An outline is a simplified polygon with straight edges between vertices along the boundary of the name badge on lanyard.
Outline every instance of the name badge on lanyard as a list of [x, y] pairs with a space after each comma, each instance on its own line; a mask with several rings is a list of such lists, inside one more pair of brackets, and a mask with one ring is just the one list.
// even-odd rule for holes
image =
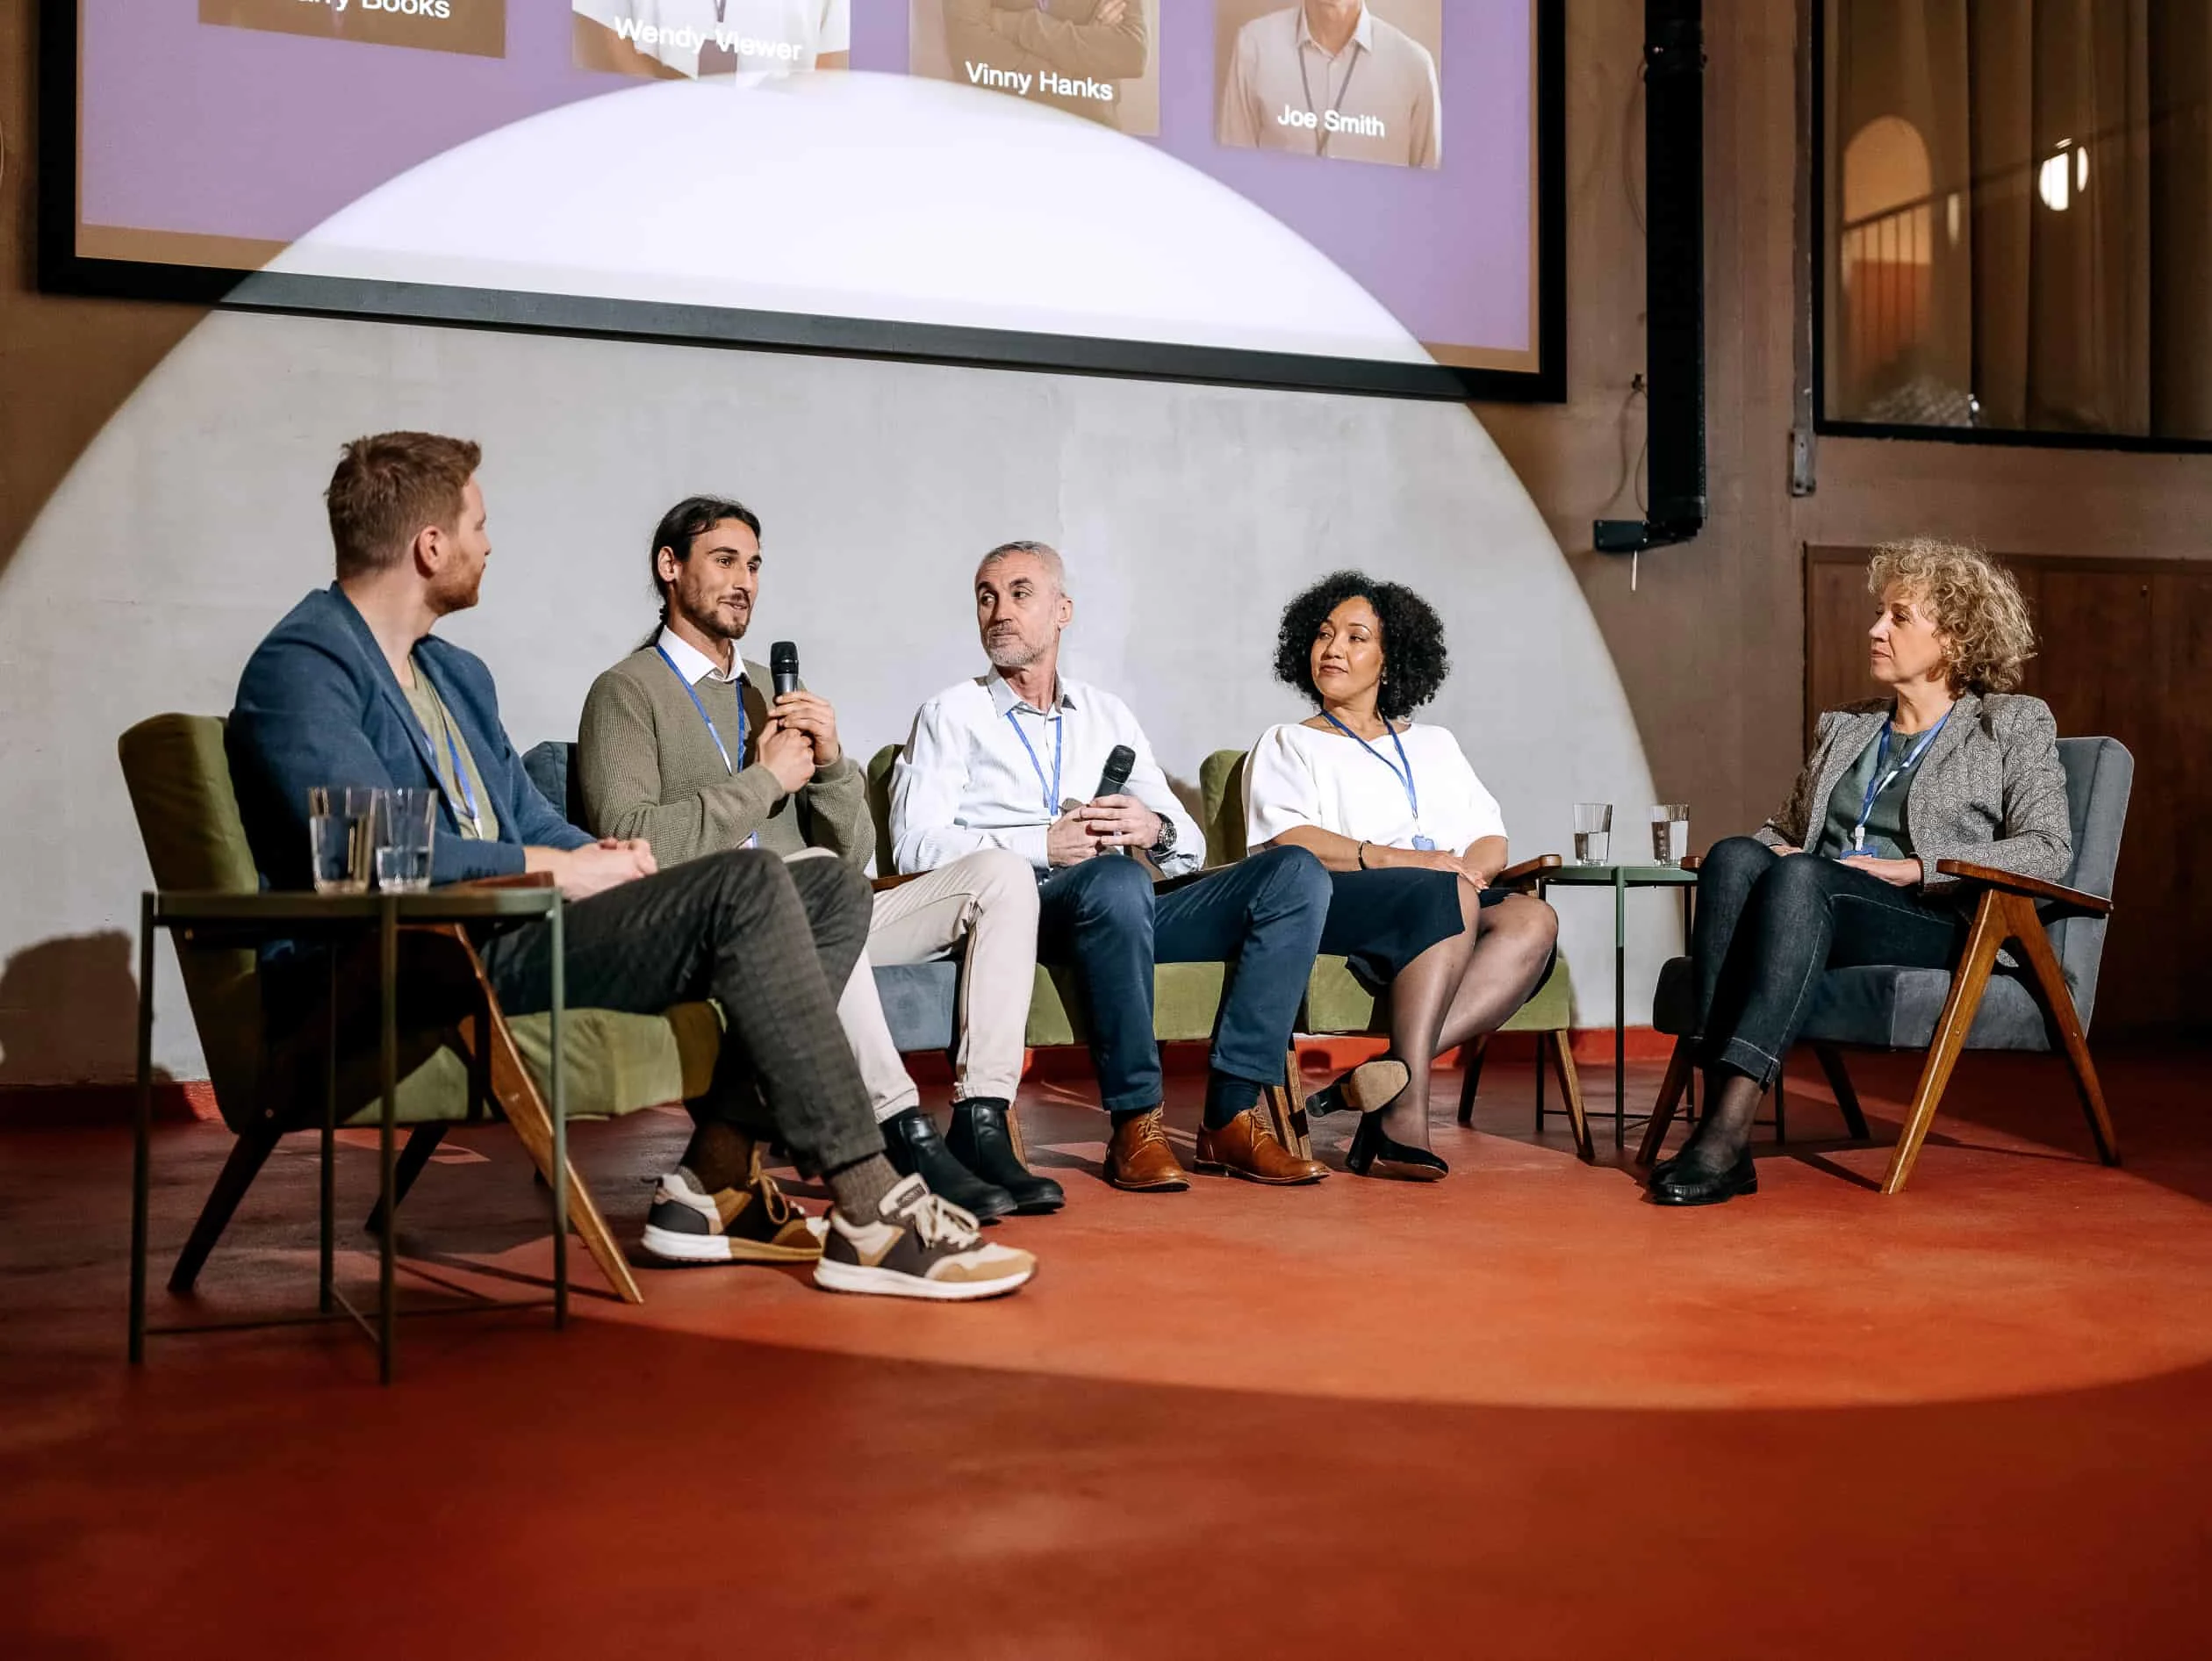
[[1846, 859], [1873, 857], [1865, 847], [1865, 831], [1874, 805], [1881, 794], [1900, 776], [1911, 771], [1949, 720], [1949, 712], [1905, 754], [1902, 759], [1885, 772], [1893, 730], [1893, 718], [1885, 719], [1874, 766], [1852, 835], [1850, 849], [1842, 856]]
[[[688, 680], [665, 647], [656, 643], [655, 650], [685, 689], [700, 716], [724, 764], [726, 772], [732, 776], [742, 768], [743, 754], [748, 739], [748, 719], [744, 709], [742, 678], [737, 686], [739, 741], [736, 761], [722, 738], [716, 724], [693, 685]], [[755, 831], [747, 837], [742, 845], [749, 850], [759, 847], [758, 832]]]
[[1419, 832], [1420, 809], [1413, 770], [1397, 729], [1389, 723], [1384, 723], [1400, 758], [1397, 766], [1368, 742], [1353, 731], [1332, 714], [1325, 709], [1322, 715], [1339, 730], [1359, 744], [1389, 770], [1398, 780], [1406, 796], [1416, 828], [1411, 845], [1416, 851], [1434, 851], [1437, 845], [1433, 839]]

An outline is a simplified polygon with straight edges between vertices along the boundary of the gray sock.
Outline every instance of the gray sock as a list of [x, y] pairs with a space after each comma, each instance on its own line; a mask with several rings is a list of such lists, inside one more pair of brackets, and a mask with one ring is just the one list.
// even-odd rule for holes
[[882, 1198], [902, 1180], [886, 1156], [878, 1153], [826, 1174], [838, 1209], [851, 1222], [865, 1224], [877, 1220]]

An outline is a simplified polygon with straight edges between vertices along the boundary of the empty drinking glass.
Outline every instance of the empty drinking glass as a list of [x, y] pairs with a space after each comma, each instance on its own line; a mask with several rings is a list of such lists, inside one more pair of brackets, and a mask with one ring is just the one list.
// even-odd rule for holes
[[1581, 865], [1602, 865], [1607, 862], [1610, 851], [1610, 825], [1613, 809], [1610, 803], [1576, 803], [1574, 809], [1575, 837], [1575, 859]]
[[427, 788], [402, 787], [379, 793], [383, 811], [375, 866], [379, 889], [395, 893], [420, 892], [430, 887], [436, 793]]
[[350, 894], [366, 891], [373, 865], [377, 835], [377, 791], [369, 787], [311, 787], [309, 796], [312, 878], [316, 892], [325, 894]]
[[1656, 804], [1649, 809], [1654, 862], [1662, 866], [1679, 866], [1687, 854], [1689, 809], [1687, 804]]

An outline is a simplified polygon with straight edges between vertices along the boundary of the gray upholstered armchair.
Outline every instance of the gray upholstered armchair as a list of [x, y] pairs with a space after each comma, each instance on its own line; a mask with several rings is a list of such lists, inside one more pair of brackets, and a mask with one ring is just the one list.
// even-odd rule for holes
[[[2118, 1153], [2101, 1088], [2086, 1047], [2113, 885], [2134, 769], [2131, 753], [2113, 737], [2059, 739], [2067, 789], [2074, 859], [2063, 887], [1950, 859], [1938, 867], [1979, 894], [1965, 948], [1956, 971], [1870, 966], [1828, 970], [1816, 989], [1803, 1038], [1814, 1049], [1853, 1135], [1864, 1138], [1867, 1129], [1841, 1053], [1845, 1047], [1926, 1051], [1921, 1078], [1882, 1190], [1893, 1195], [1904, 1187], [1960, 1054], [1965, 1050], [2064, 1051], [2102, 1161], [2116, 1165]], [[1656, 1154], [1691, 1073], [1698, 1014], [1691, 960], [1679, 957], [1664, 967], [1655, 1002], [1655, 1025], [1677, 1040], [1637, 1159], [1647, 1165]], [[2018, 969], [1999, 965], [1999, 955], [2008, 945], [2016, 947]]]

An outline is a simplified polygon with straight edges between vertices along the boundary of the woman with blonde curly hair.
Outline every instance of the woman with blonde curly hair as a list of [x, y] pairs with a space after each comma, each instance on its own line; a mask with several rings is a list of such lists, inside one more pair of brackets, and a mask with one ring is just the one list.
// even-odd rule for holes
[[1878, 549], [1868, 578], [1879, 609], [1868, 633], [1871, 677], [1885, 690], [1882, 698], [1822, 714], [1813, 751], [1784, 809], [1753, 836], [1726, 839], [1707, 853], [1699, 874], [1693, 955], [1702, 1016], [1700, 1052], [1709, 1110], [1680, 1154], [1655, 1170], [1650, 1196], [1663, 1205], [1706, 1205], [1756, 1190], [1748, 1142], [1752, 1116], [1804, 1023], [1816, 977], [1827, 969], [1870, 965], [1951, 967], [1962, 949], [1968, 922], [1937, 862], [1953, 858], [2049, 881], [2063, 881], [2072, 855], [2067, 802], [2051, 713], [2039, 699], [2013, 694], [2035, 642], [2025, 607], [2013, 579], [1976, 550], [1916, 538]]

